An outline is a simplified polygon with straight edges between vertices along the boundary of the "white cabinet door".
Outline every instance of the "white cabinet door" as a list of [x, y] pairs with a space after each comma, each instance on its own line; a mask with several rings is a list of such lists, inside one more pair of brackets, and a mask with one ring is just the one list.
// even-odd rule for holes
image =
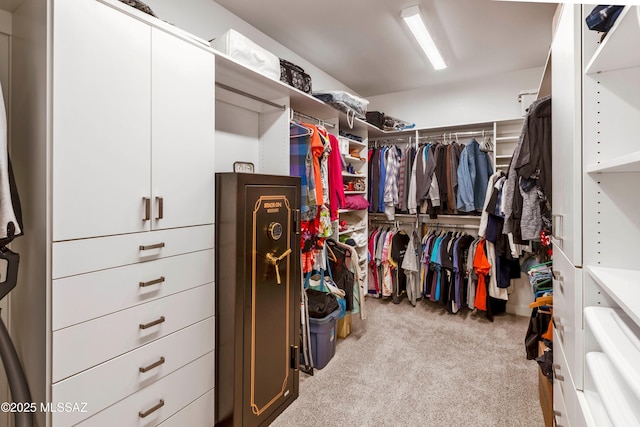
[[552, 147], [553, 165], [552, 178], [554, 184], [552, 206], [554, 223], [553, 228], [554, 242], [564, 252], [571, 263], [577, 266], [582, 266], [582, 154], [581, 113], [581, 48], [580, 31], [581, 19], [580, 6], [565, 4], [562, 11], [552, 46], [552, 120], [553, 124], [552, 133], [553, 142]]
[[156, 229], [213, 223], [214, 213], [214, 190], [215, 80], [214, 71], [215, 59], [212, 53], [154, 28], [152, 35], [152, 191], [154, 209], [152, 227]]
[[53, 240], [55, 241], [149, 230], [150, 221], [144, 221], [145, 207], [143, 197], [149, 197], [151, 189], [150, 178], [150, 113], [151, 61], [150, 54], [151, 30], [149, 26], [99, 2], [82, 0], [57, 1], [53, 10], [53, 92], [52, 160]]

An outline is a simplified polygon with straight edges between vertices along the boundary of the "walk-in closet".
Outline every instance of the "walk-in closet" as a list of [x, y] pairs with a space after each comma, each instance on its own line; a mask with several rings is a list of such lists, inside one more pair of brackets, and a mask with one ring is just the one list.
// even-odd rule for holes
[[505, 0], [326, 1], [171, 0], [0, 0], [0, 299], [0, 427], [425, 426], [640, 427], [640, 324], [634, 244], [640, 239], [639, 196], [634, 191], [640, 155], [632, 135], [639, 134], [640, 6]]

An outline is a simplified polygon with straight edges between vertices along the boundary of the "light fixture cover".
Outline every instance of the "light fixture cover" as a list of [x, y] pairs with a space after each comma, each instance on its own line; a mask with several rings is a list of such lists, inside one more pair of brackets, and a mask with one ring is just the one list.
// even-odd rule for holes
[[416, 5], [402, 10], [401, 16], [404, 20], [435, 69], [438, 70], [446, 68], [446, 64], [435, 44], [422, 18], [419, 6]]

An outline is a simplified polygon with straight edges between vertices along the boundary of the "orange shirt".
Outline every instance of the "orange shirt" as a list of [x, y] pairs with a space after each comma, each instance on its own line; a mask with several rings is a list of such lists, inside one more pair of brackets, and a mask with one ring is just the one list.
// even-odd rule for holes
[[485, 252], [485, 239], [482, 239], [477, 245], [473, 263], [475, 272], [478, 276], [478, 281], [474, 303], [475, 307], [480, 310], [487, 311], [487, 296], [486, 275], [490, 272], [491, 266]]
[[313, 161], [313, 168], [315, 184], [316, 199], [318, 207], [322, 206], [324, 204], [322, 183], [320, 167], [320, 159], [324, 151], [324, 147], [317, 126], [311, 124], [303, 123], [303, 125], [312, 129], [313, 131], [310, 137], [310, 144]]

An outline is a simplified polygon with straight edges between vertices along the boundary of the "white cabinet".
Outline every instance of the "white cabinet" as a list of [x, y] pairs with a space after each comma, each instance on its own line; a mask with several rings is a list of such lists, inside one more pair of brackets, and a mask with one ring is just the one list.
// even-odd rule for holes
[[213, 223], [213, 191], [214, 127], [214, 57], [212, 53], [164, 31], [152, 27], [100, 2], [58, 2], [54, 11], [54, 88], [53, 201], [54, 241], [127, 233], [155, 229]]
[[581, 43], [580, 30], [582, 23], [580, 7], [573, 5], [565, 5], [560, 16], [555, 36], [552, 45], [552, 138], [553, 142], [552, 147], [553, 168], [552, 172], [553, 192], [552, 200], [553, 218], [553, 240], [556, 245], [575, 266], [582, 266], [582, 212], [581, 208], [582, 196], [582, 138], [581, 85], [582, 81], [581, 62]]
[[152, 185], [151, 194], [154, 210], [152, 229], [161, 229], [192, 225], [208, 224], [213, 222], [214, 202], [214, 134], [215, 77], [214, 73], [215, 59], [212, 53], [155, 28], [152, 34], [152, 90], [151, 97], [152, 153]]
[[53, 99], [51, 112], [53, 117], [52, 169], [53, 241], [149, 230], [149, 221], [144, 221], [145, 209], [144, 197], [150, 198], [151, 184], [151, 112], [150, 108], [151, 86], [151, 27], [97, 1], [58, 1], [53, 11]]
[[23, 213], [30, 230], [16, 247], [21, 254], [20, 275], [25, 283], [14, 295], [11, 312], [19, 314], [18, 344], [33, 399], [37, 402], [87, 402], [86, 413], [39, 412], [35, 423], [44, 427], [75, 425], [156, 425], [178, 413], [193, 413], [208, 426], [201, 404], [190, 406], [213, 389], [214, 289], [213, 275], [215, 56], [208, 44], [116, 0], [50, 0], [26, 2], [14, 13], [16, 71], [11, 93], [16, 94], [11, 125], [17, 139], [14, 167], [19, 170]]

